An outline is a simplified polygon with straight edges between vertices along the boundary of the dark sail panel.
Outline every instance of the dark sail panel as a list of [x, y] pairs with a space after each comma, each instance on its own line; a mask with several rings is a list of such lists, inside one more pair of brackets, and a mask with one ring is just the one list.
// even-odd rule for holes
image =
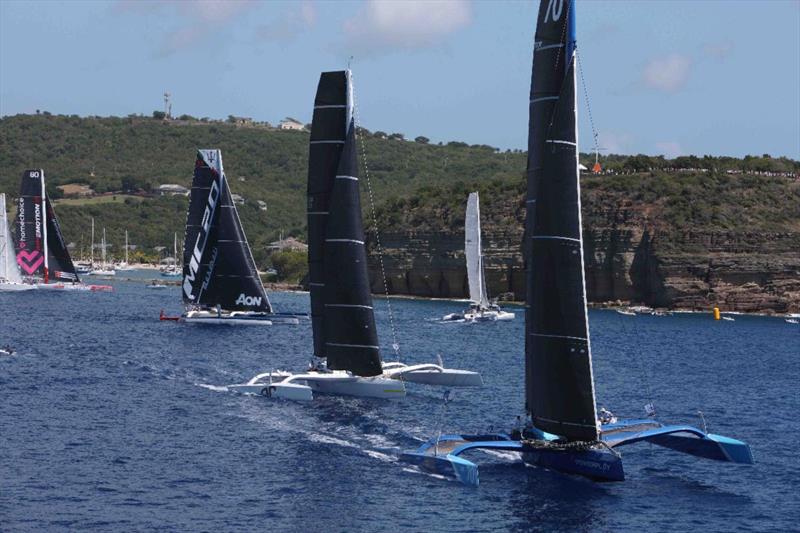
[[46, 261], [45, 252], [45, 214], [43, 206], [44, 194], [44, 171], [40, 169], [23, 171], [18, 202], [16, 241], [16, 258], [22, 275], [29, 277], [44, 277]]
[[307, 189], [307, 203], [309, 283], [314, 350], [314, 355], [318, 357], [326, 357], [324, 318], [324, 305], [325, 267], [323, 263], [323, 257], [329, 214], [330, 196], [345, 140], [348, 121], [348, 86], [347, 73], [343, 71], [322, 73], [318, 85], [315, 99], [309, 150], [309, 169]]
[[574, 2], [566, 0], [541, 1], [536, 32], [530, 100], [527, 212], [525, 250], [527, 267], [526, 326], [526, 406], [534, 424], [541, 429], [574, 440], [592, 441], [598, 438], [585, 293], [580, 206], [580, 193], [576, 123]]
[[354, 126], [351, 122], [330, 197], [328, 223], [323, 254], [325, 281], [323, 291], [324, 303], [325, 350], [328, 368], [348, 370], [359, 376], [381, 375], [382, 369], [369, 282], [360, 198]]
[[65, 281], [76, 283], [80, 281], [76, 270], [66, 245], [54, 209], [48, 197], [46, 199], [47, 244], [48, 258], [48, 278], [52, 280]]
[[220, 150], [200, 150], [197, 155], [188, 211], [183, 259], [183, 299], [185, 304], [213, 308], [219, 305], [222, 309], [231, 310], [271, 312], [271, 307], [262, 284], [225, 177]]

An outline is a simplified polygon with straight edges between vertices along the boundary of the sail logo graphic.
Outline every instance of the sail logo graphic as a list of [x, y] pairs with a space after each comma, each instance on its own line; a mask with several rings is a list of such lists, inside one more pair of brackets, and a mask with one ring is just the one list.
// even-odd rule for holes
[[214, 215], [220, 196], [220, 187], [216, 180], [212, 181], [206, 205], [201, 222], [200, 227], [191, 258], [188, 267], [188, 271], [185, 277], [183, 285], [183, 291], [190, 300], [196, 297], [192, 294], [193, 284], [196, 278], [204, 251], [208, 242], [209, 233]]
[[552, 19], [553, 23], [554, 22], [558, 21], [562, 15], [563, 9], [564, 0], [549, 0], [549, 2], [545, 12], [544, 23], [548, 23], [548, 19]]
[[44, 262], [44, 258], [37, 249], [30, 252], [22, 249], [17, 255], [17, 262], [22, 269], [29, 275], [33, 275]]
[[242, 292], [234, 303], [238, 305], [253, 306], [260, 306], [262, 301], [261, 297], [248, 296], [243, 293]]

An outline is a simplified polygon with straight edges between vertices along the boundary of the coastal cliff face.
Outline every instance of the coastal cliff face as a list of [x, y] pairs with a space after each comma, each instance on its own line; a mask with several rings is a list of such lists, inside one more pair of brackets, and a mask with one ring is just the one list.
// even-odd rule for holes
[[[800, 311], [800, 231], [746, 230], [727, 228], [692, 228], [693, 222], [675, 224], [668, 197], [638, 203], [594, 183], [583, 189], [584, 250], [588, 300], [597, 303], [627, 302], [655, 307], [706, 310], [714, 306], [726, 311], [787, 313]], [[382, 233], [383, 260], [389, 293], [430, 297], [465, 298], [468, 292], [464, 254], [463, 216], [450, 215], [440, 203], [425, 221], [417, 220], [413, 211], [404, 210], [400, 220], [384, 216], [383, 222], [392, 227]], [[524, 268], [521, 251], [524, 211], [521, 196], [508, 194], [487, 197], [482, 210], [485, 269], [490, 296], [523, 301], [525, 292]], [[384, 289], [373, 238], [371, 242], [370, 269], [374, 293], [382, 293]], [[790, 212], [783, 230], [797, 222]], [[396, 231], [398, 226], [407, 226], [406, 231]], [[426, 209], [417, 206], [420, 217]]]

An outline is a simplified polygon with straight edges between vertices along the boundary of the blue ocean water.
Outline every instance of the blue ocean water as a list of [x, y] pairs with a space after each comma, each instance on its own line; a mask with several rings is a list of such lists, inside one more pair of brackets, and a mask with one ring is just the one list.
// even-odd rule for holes
[[[602, 484], [522, 465], [514, 455], [478, 453], [471, 457], [480, 465], [481, 486], [477, 489], [422, 472], [397, 461], [399, 451], [412, 448], [439, 431], [507, 430], [523, 407], [522, 309], [513, 323], [471, 325], [438, 324], [428, 320], [462, 308], [461, 302], [391, 300], [401, 353], [405, 362], [434, 361], [438, 353], [449, 366], [482, 370], [486, 387], [457, 391], [445, 411], [440, 389], [408, 384], [409, 397], [398, 402], [320, 396], [310, 405], [232, 394], [223, 387], [270, 369], [302, 370], [310, 356], [310, 324], [265, 328], [201, 327], [158, 322], [159, 309], [179, 312], [179, 288], [151, 291], [140, 282], [115, 281], [112, 294], [39, 292], [0, 295], [0, 343], [11, 342], [20, 353], [0, 360], [0, 530], [245, 530], [310, 531], [677, 530], [797, 530], [800, 517], [798, 452], [800, 400], [800, 327], [775, 318], [737, 316], [735, 322], [714, 322], [707, 316], [681, 314], [668, 317], [623, 316], [610, 311], [591, 311], [590, 318], [598, 402], [621, 416], [640, 417], [645, 403], [653, 399], [661, 421], [701, 424], [696, 411], [703, 411], [710, 431], [749, 441], [757, 464], [751, 467], [702, 460], [647, 445], [623, 449], [627, 481]], [[278, 310], [308, 310], [307, 294], [275, 293], [270, 296]], [[392, 338], [385, 301], [375, 300], [385, 359], [391, 359]]]

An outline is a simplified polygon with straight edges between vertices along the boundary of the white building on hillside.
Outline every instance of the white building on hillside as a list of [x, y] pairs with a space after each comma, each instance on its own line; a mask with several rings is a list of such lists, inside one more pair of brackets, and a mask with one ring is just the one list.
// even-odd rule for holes
[[287, 117], [278, 124], [278, 128], [282, 130], [294, 130], [301, 131], [305, 129], [305, 126], [299, 121], [291, 117]]

